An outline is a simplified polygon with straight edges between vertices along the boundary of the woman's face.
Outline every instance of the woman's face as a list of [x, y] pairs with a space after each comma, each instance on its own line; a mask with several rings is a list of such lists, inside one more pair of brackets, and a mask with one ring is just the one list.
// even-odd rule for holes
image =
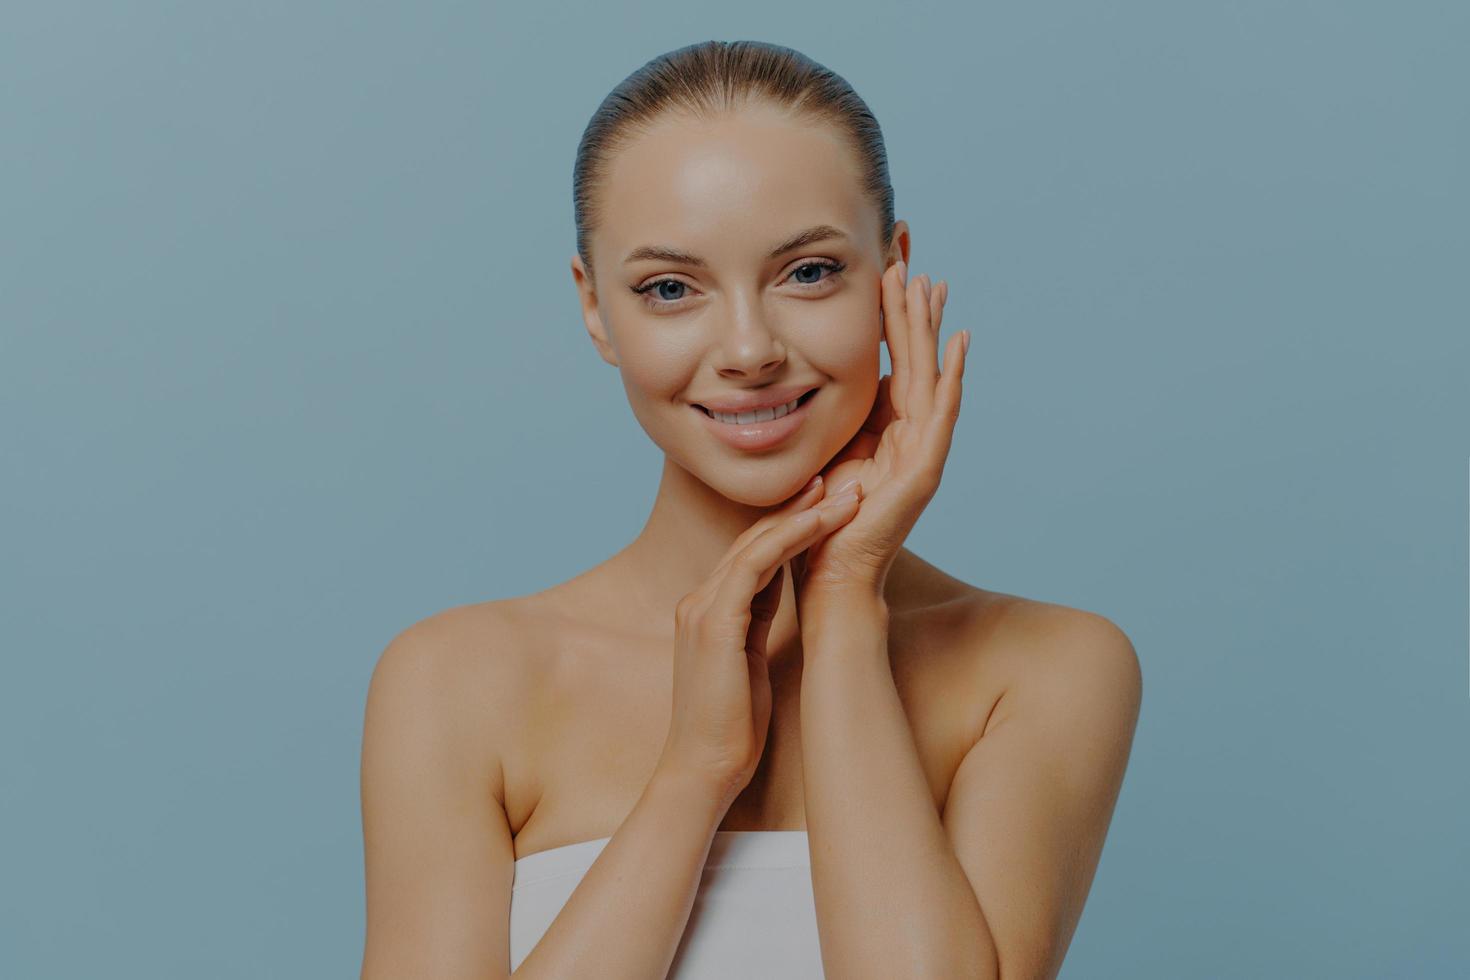
[[[628, 398], [639, 424], [672, 460], [727, 498], [755, 506], [775, 505], [793, 494], [853, 437], [873, 406], [880, 371], [881, 275], [889, 262], [908, 255], [908, 228], [898, 221], [891, 256], [882, 255], [878, 210], [862, 193], [856, 159], [831, 128], [798, 122], [763, 104], [709, 122], [670, 114], [614, 155], [598, 196], [603, 215], [588, 244], [598, 284], [594, 295], [578, 257], [572, 260], [587, 328], [604, 359], [619, 367]], [[725, 422], [706, 410], [798, 398], [801, 406], [785, 419]]]

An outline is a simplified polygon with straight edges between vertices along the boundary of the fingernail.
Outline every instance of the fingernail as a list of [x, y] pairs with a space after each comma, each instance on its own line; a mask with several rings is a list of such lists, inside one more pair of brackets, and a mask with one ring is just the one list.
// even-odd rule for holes
[[901, 260], [897, 263], [899, 274], [900, 283], [907, 284], [907, 268], [906, 263]]
[[842, 506], [855, 501], [858, 499], [858, 494], [854, 491], [849, 491], [827, 499], [823, 504], [824, 507], [835, 508]]
[[970, 332], [968, 329], [962, 332], [962, 341], [965, 352], [967, 355], [970, 344]]
[[853, 488], [859, 483], [859, 478], [854, 477], [845, 481], [835, 489], [834, 494], [840, 494]]
[[808, 492], [819, 486], [822, 482], [822, 475], [818, 473], [804, 486], [801, 492], [803, 493]]

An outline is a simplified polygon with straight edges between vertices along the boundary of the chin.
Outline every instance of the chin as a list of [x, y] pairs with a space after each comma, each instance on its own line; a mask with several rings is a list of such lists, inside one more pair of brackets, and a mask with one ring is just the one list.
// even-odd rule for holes
[[802, 470], [791, 470], [789, 476], [771, 477], [723, 485], [710, 484], [730, 500], [752, 507], [771, 508], [781, 505], [800, 492], [814, 473]]
[[819, 467], [804, 459], [799, 460], [794, 456], [788, 460], [766, 459], [759, 465], [724, 465], [716, 464], [706, 467], [686, 467], [693, 476], [729, 500], [752, 508], [774, 508], [784, 503], [802, 491], [811, 477], [819, 471]]

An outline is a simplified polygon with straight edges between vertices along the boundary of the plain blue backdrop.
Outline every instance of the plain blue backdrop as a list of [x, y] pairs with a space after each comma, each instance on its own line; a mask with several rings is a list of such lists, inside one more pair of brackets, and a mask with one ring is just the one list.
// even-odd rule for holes
[[1096, 879], [1062, 978], [1459, 977], [1470, 971], [1467, 560], [1470, 504], [1469, 14], [1457, 3], [737, 4], [703, 11], [681, 4], [47, 3], [9, 4], [0, 33], [0, 588], [4, 653], [0, 699], [0, 976], [13, 977], [319, 978], [357, 976], [365, 927], [358, 772], [363, 702], [375, 658], [397, 631], [446, 606], [532, 592], [598, 563], [636, 535], [651, 504], [661, 459], [583, 331], [571, 278], [570, 166], [582, 128], [607, 90], [651, 57], [696, 40], [754, 38], [794, 46], [848, 78], [884, 126], [899, 216], [912, 224], [914, 269], [952, 283], [944, 330], [974, 329], [964, 408], [943, 486], [909, 541], [916, 552], [973, 584], [1103, 613], [1131, 635], [1144, 669], [1144, 701], [1129, 769]]

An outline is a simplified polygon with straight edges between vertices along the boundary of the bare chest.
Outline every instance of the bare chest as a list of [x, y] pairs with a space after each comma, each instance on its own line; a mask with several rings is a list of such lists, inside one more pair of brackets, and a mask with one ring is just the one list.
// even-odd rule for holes
[[[630, 813], [654, 771], [668, 731], [672, 691], [671, 659], [667, 652], [645, 642], [618, 641], [568, 630], [547, 634], [538, 651], [535, 690], [516, 726], [519, 734], [504, 763], [505, 799], [517, 859], [567, 844], [612, 836]], [[905, 711], [936, 810], [942, 810], [955, 770], [978, 738], [998, 693], [985, 675], [975, 651], [956, 641], [942, 614], [922, 610], [892, 616], [889, 632], [890, 659], [896, 688]], [[800, 651], [786, 651], [772, 662], [773, 711], [765, 749], [752, 780], [723, 817], [719, 830], [802, 830], [806, 827], [803, 797], [800, 700], [802, 676]]]

